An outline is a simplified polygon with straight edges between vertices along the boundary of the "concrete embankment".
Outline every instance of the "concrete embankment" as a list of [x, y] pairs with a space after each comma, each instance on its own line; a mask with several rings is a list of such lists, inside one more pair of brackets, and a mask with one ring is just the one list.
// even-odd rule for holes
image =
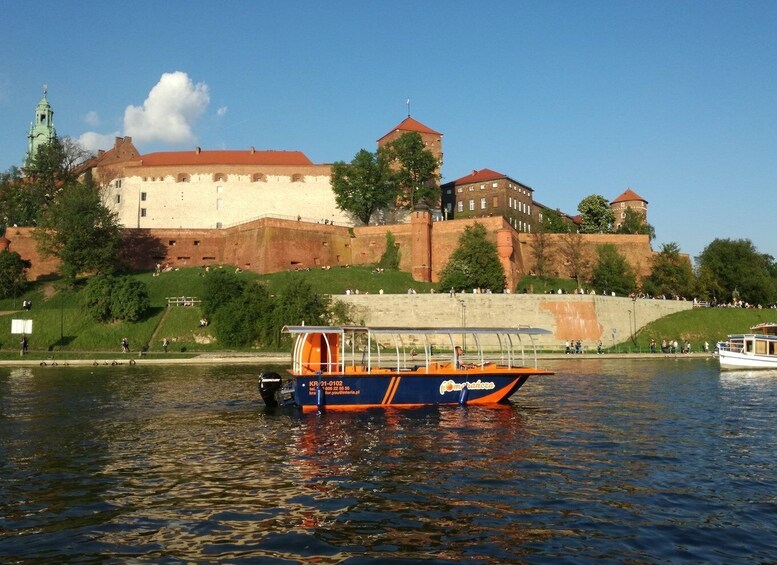
[[507, 327], [530, 326], [551, 330], [551, 335], [538, 337], [536, 343], [541, 348], [563, 350], [565, 341], [581, 341], [587, 350], [595, 348], [600, 339], [606, 347], [626, 342], [645, 325], [670, 314], [692, 309], [693, 302], [592, 295], [549, 294], [545, 295], [523, 294], [452, 294], [362, 295], [335, 296], [334, 299], [349, 305], [354, 320], [369, 326], [430, 327]]

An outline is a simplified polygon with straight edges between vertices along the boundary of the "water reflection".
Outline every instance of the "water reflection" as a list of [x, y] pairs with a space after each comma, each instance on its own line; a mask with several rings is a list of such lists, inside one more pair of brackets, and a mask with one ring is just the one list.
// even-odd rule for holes
[[376, 410], [305, 417], [294, 411], [263, 409], [258, 401], [255, 371], [242, 367], [176, 367], [56, 368], [0, 371], [0, 556], [24, 560], [143, 560], [339, 562], [363, 559], [498, 562], [606, 559], [617, 561], [775, 561], [777, 550], [770, 534], [776, 511], [774, 414], [777, 398], [777, 381], [762, 374], [743, 377], [719, 372], [713, 362], [681, 360], [618, 362], [598, 359], [587, 364], [571, 359], [555, 362], [556, 376], [531, 379], [507, 406]]

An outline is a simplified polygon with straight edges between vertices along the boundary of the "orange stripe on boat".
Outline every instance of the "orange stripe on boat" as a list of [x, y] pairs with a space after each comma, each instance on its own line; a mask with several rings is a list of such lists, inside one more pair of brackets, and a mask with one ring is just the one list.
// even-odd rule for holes
[[488, 404], [497, 403], [502, 400], [507, 392], [521, 379], [525, 379], [528, 375], [522, 376], [515, 379], [507, 385], [487, 395], [477, 398], [469, 400], [467, 404]]
[[389, 386], [389, 390], [390, 392], [387, 404], [391, 404], [394, 400], [394, 395], [396, 394], [399, 387], [399, 381], [402, 380], [402, 377], [394, 377], [391, 382]]
[[392, 377], [385, 393], [383, 399], [382, 398], [381, 404], [386, 404], [390, 395], [393, 386], [397, 377]]

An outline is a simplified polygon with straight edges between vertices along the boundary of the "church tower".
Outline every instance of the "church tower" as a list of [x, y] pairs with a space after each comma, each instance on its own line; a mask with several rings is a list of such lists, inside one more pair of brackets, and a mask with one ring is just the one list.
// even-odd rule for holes
[[35, 121], [31, 124], [28, 136], [28, 149], [25, 161], [27, 164], [33, 158], [40, 146], [50, 143], [56, 138], [56, 133], [53, 122], [53, 111], [47, 99], [47, 86], [44, 85], [44, 94], [43, 98], [38, 104], [35, 113]]

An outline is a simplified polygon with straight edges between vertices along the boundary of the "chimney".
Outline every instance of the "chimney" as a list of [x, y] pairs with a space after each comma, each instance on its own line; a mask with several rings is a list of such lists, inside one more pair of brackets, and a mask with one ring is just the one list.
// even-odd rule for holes
[[255, 154], [255, 148], [252, 146], [251, 145], [250, 152], [252, 155]]
[[198, 156], [201, 152], [201, 148], [198, 146], [197, 146], [195, 151]]

